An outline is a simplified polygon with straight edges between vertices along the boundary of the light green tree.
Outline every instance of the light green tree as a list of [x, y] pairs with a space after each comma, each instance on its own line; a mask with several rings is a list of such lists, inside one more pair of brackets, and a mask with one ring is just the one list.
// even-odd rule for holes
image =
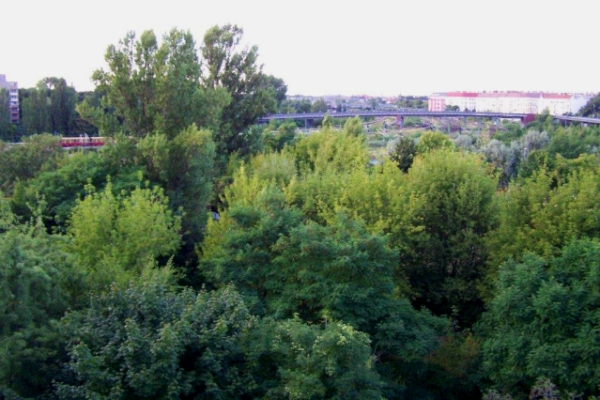
[[297, 142], [293, 149], [289, 150], [294, 154], [299, 170], [321, 172], [332, 169], [339, 172], [343, 171], [366, 168], [369, 158], [366, 138], [363, 136], [354, 136], [343, 133], [335, 132], [329, 129], [324, 129], [319, 132], [310, 135]]
[[[67, 251], [75, 256], [75, 263], [87, 277], [87, 283], [92, 290], [106, 290], [111, 283], [125, 284], [129, 281], [138, 277], [146, 270], [153, 267], [158, 256], [170, 256], [176, 251], [180, 244], [181, 217], [173, 215], [168, 206], [168, 200], [159, 188], [137, 188], [128, 196], [113, 194], [110, 182], [102, 193], [96, 193], [92, 187], [88, 185], [88, 195], [75, 206], [69, 222], [67, 231], [69, 240], [66, 246]], [[164, 275], [169, 274], [168, 267]]]
[[454, 149], [455, 146], [451, 139], [447, 135], [440, 132], [427, 132], [419, 138], [416, 148], [418, 154], [424, 154], [433, 151], [441, 149]]
[[344, 127], [344, 131], [347, 135], [354, 136], [361, 136], [364, 132], [363, 124], [361, 119], [357, 116], [354, 117], [349, 119], [345, 122]]
[[500, 199], [502, 207], [500, 214], [500, 226], [489, 236], [489, 245], [494, 266], [496, 266], [508, 258], [519, 259], [529, 251], [544, 257], [555, 255], [570, 240], [576, 238], [597, 237], [600, 232], [600, 225], [595, 216], [599, 211], [597, 199], [600, 192], [597, 167], [588, 168], [584, 167], [575, 170], [566, 176], [567, 180], [555, 188], [557, 180], [547, 170], [540, 170], [531, 177], [510, 186]]

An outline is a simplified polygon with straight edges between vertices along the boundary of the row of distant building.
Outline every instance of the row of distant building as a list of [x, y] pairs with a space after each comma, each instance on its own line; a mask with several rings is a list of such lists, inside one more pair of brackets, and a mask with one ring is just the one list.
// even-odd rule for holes
[[[575, 94], [536, 92], [449, 92], [432, 94], [428, 99], [428, 111], [444, 111], [449, 107], [456, 108], [461, 111], [491, 112], [527, 114], [540, 114], [546, 111], [553, 115], [576, 114], [595, 94]], [[8, 90], [11, 123], [19, 123], [19, 110], [18, 87], [17, 82], [7, 81], [5, 74], [0, 74], [0, 89]]]
[[449, 92], [445, 93], [435, 93], [428, 98], [428, 111], [444, 111], [450, 107], [457, 108], [461, 111], [466, 110], [470, 111], [527, 114], [540, 114], [547, 111], [552, 115], [576, 114], [595, 94], [566, 94], [539, 92], [484, 92], [480, 93], [472, 92]]
[[19, 123], [19, 110], [18, 87], [17, 82], [7, 81], [5, 74], [0, 74], [0, 89], [4, 89], [8, 91], [9, 95], [9, 105], [11, 118], [11, 122], [16, 124]]

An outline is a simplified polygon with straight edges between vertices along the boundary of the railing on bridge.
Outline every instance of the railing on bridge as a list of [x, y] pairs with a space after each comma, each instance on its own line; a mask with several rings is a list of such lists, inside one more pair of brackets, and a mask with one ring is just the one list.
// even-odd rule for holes
[[[532, 114], [493, 112], [452, 111], [441, 111], [437, 112], [417, 110], [410, 111], [406, 110], [399, 110], [395, 111], [373, 111], [351, 112], [338, 112], [328, 114], [332, 118], [350, 118], [355, 116], [364, 117], [395, 117], [403, 119], [405, 117], [428, 117], [437, 118], [441, 117], [452, 118], [481, 118], [504, 119], [517, 119], [524, 123], [530, 122], [536, 117]], [[272, 120], [282, 120], [287, 119], [306, 120], [321, 119], [325, 117], [326, 113], [304, 113], [300, 114], [272, 114], [259, 119], [258, 123], [267, 123]], [[600, 125], [600, 118], [577, 117], [567, 116], [551, 116], [556, 120], [567, 122], [575, 122]]]
[[[338, 112], [328, 114], [333, 118], [350, 118], [355, 116], [364, 117], [383, 117], [387, 116], [400, 117], [461, 117], [498, 118], [521, 119], [525, 118], [529, 114], [517, 113], [481, 112], [474, 112], [446, 111], [434, 112], [418, 110], [411, 111], [403, 110], [397, 110], [395, 111], [374, 111], [352, 112]], [[315, 119], [324, 118], [327, 113], [303, 113], [301, 114], [274, 114], [266, 116], [260, 119], [259, 122], [267, 122], [271, 120], [292, 119]]]

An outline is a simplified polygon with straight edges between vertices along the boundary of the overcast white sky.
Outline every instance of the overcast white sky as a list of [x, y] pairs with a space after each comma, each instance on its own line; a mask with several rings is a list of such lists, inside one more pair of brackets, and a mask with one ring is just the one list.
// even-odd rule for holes
[[23, 87], [30, 87], [46, 76], [63, 77], [79, 91], [94, 89], [90, 77], [93, 71], [104, 66], [104, 54], [108, 44], [116, 44], [130, 29], [139, 33], [152, 28], [159, 37], [172, 28], [190, 30], [199, 44], [207, 28], [217, 24], [232, 23], [244, 28], [244, 41], [259, 47], [259, 60], [265, 72], [284, 79], [288, 86], [288, 94], [324, 95], [331, 94], [407, 95], [456, 90], [475, 91], [506, 90], [576, 92], [600, 92], [598, 73], [597, 21], [598, 5], [592, 0], [362, 0], [302, 0], [298, 1], [234, 0], [102, 0], [10, 0], [0, 6], [0, 72]]

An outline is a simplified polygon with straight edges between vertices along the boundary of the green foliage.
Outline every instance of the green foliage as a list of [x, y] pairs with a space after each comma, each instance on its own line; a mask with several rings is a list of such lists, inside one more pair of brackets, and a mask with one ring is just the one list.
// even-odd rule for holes
[[261, 182], [268, 183], [272, 182], [283, 188], [298, 175], [293, 157], [288, 153], [270, 153], [265, 155], [261, 154], [254, 157], [250, 163], [250, 171], [252, 171], [253, 176], [257, 177]]
[[257, 301], [257, 309], [280, 318], [288, 318], [297, 313], [304, 320], [314, 322], [331, 319], [341, 320], [363, 330], [373, 329], [371, 324], [389, 313], [394, 285], [391, 277], [398, 253], [388, 248], [384, 237], [367, 233], [362, 225], [339, 214], [331, 226], [321, 226], [313, 222], [303, 224], [299, 210], [286, 206], [282, 193], [274, 189], [267, 188], [260, 192], [252, 203], [234, 205], [221, 214], [220, 222], [209, 222], [207, 236], [202, 246], [201, 271], [208, 277], [210, 282], [220, 287], [232, 282], [246, 295], [253, 304]]
[[[435, 398], [435, 387], [429, 381], [432, 371], [427, 359], [430, 354], [439, 347], [439, 337], [449, 332], [448, 320], [433, 316], [426, 310], [416, 311], [407, 300], [401, 299], [395, 303], [392, 313], [387, 318], [377, 325], [375, 333], [371, 336], [373, 353], [377, 360], [376, 366], [385, 383], [383, 394], [387, 398], [412, 399], [426, 399]], [[447, 388], [445, 394], [451, 389]]]
[[310, 113], [312, 106], [310, 100], [306, 99], [302, 99], [300, 100], [286, 100], [281, 103], [279, 108], [279, 112], [287, 114], [302, 113]]
[[274, 90], [275, 94], [275, 98], [277, 102], [278, 108], [286, 100], [287, 86], [283, 79], [276, 77], [272, 75], [267, 75], [266, 78], [267, 84]]
[[50, 128], [52, 133], [56, 132], [66, 135], [70, 134], [72, 130], [75, 117], [75, 107], [77, 99], [77, 93], [73, 87], [68, 86], [64, 78], [56, 78], [52, 77], [43, 79], [43, 85], [47, 88], [50, 93], [49, 112]]
[[21, 105], [22, 123], [24, 130], [27, 134], [58, 133], [65, 135], [73, 134], [75, 129], [77, 93], [73, 87], [68, 86], [64, 78], [48, 77], [40, 81], [35, 88], [29, 89], [24, 89], [21, 93]]
[[312, 103], [310, 111], [316, 113], [324, 113], [328, 111], [328, 106], [324, 99], [323, 98], [319, 98], [314, 102]]
[[40, 396], [50, 390], [52, 380], [59, 376], [62, 354], [61, 339], [56, 326], [56, 320], [61, 318], [64, 311], [71, 305], [73, 288], [78, 286], [78, 276], [67, 260], [67, 256], [60, 248], [61, 238], [46, 234], [40, 224], [21, 227], [15, 225], [4, 199], [0, 199], [2, 206], [2, 214], [0, 230], [0, 392], [11, 393], [15, 396], [29, 397]]
[[454, 144], [450, 138], [446, 134], [439, 132], [427, 132], [421, 136], [416, 146], [417, 154], [425, 154], [435, 150], [446, 149], [450, 150], [455, 148]]
[[217, 292], [197, 294], [188, 289], [177, 293], [160, 284], [149, 281], [121, 289], [114, 287], [104, 296], [94, 296], [87, 312], [65, 318], [66, 333], [71, 339], [68, 349], [71, 360], [68, 367], [74, 376], [74, 381], [58, 382], [58, 394], [61, 399], [93, 398], [98, 399], [136, 399], [147, 398], [162, 399], [185, 398], [209, 399], [222, 398], [239, 398], [253, 388], [250, 377], [244, 372], [240, 336], [253, 327], [253, 321], [239, 295], [230, 287]]
[[571, 238], [594, 237], [600, 236], [600, 224], [597, 220], [599, 187], [598, 180], [598, 172], [597, 168], [576, 170], [568, 175], [568, 180], [555, 187], [553, 177], [546, 171], [542, 170], [519, 184], [511, 185], [501, 199], [500, 226], [490, 237], [490, 244], [492, 264], [496, 266], [509, 257], [520, 259], [525, 253], [530, 252], [546, 257], [556, 254]]
[[347, 120], [344, 124], [344, 128], [343, 129], [346, 135], [353, 136], [357, 137], [361, 136], [364, 132], [362, 120], [357, 116], [354, 117]]
[[583, 135], [579, 132], [575, 131], [572, 129], [564, 129], [559, 126], [554, 132], [548, 145], [548, 153], [552, 156], [558, 154], [567, 159], [574, 159], [585, 153], [587, 149], [587, 144]]
[[330, 319], [343, 321], [363, 331], [372, 331], [374, 323], [388, 315], [393, 305], [392, 296], [394, 286], [392, 274], [398, 253], [388, 248], [385, 238], [379, 235], [369, 234], [360, 223], [350, 220], [342, 214], [338, 216], [334, 223], [324, 227], [312, 222], [293, 228], [287, 237], [282, 235], [273, 248], [274, 253], [272, 285], [275, 295], [268, 299], [268, 308], [277, 314], [289, 317], [296, 313], [303, 319], [311, 322], [326, 321]]
[[578, 114], [581, 115], [585, 117], [596, 117], [600, 108], [600, 94], [598, 94], [590, 99], [581, 109]]
[[202, 257], [200, 263], [200, 269], [210, 282], [220, 288], [232, 282], [247, 299], [248, 304], [255, 308], [257, 312], [264, 312], [267, 300], [278, 294], [272, 287], [280, 276], [272, 265], [274, 256], [272, 249], [280, 237], [288, 235], [291, 230], [301, 224], [301, 214], [296, 210], [285, 205], [282, 193], [271, 186], [263, 189], [253, 197], [248, 197], [221, 213], [220, 221], [209, 221], [206, 237], [202, 244]]
[[272, 151], [281, 151], [287, 145], [292, 145], [296, 138], [297, 125], [292, 121], [286, 121], [277, 127], [276, 130], [271, 129], [271, 124], [265, 129], [264, 134], [265, 148]]
[[437, 315], [458, 313], [459, 321], [467, 325], [474, 323], [482, 309], [482, 303], [477, 288], [486, 270], [487, 249], [483, 237], [495, 226], [496, 210], [494, 194], [497, 183], [495, 178], [487, 174], [486, 167], [476, 155], [462, 154], [447, 150], [439, 150], [417, 158], [408, 174], [409, 190], [415, 198], [414, 205], [414, 221], [417, 226], [422, 226], [422, 232], [408, 238], [407, 252], [401, 254], [401, 267], [407, 271], [410, 283], [416, 296], [415, 304], [427, 307]]
[[[583, 398], [581, 395], [575, 392], [561, 392], [551, 381], [546, 378], [541, 378], [536, 381], [529, 394], [529, 399], [534, 400], [582, 400]], [[502, 394], [494, 389], [488, 390], [483, 398], [485, 400], [513, 400], [513, 397], [508, 394]], [[591, 396], [586, 398], [589, 400], [597, 400], [597, 396]]]
[[258, 385], [251, 398], [272, 399], [381, 399], [382, 382], [374, 369], [374, 362], [369, 345], [369, 336], [341, 322], [332, 322], [320, 325], [308, 325], [296, 318], [282, 321], [262, 320], [258, 330], [252, 333], [249, 342], [248, 359]]
[[84, 102], [78, 109], [83, 116], [92, 120], [94, 124], [100, 127], [103, 135], [115, 135], [115, 131], [105, 131], [115, 127], [115, 117], [122, 118], [124, 131], [129, 135], [142, 136], [158, 131], [171, 138], [192, 124], [213, 128], [217, 127], [221, 111], [230, 101], [229, 96], [221, 90], [204, 90], [199, 83], [201, 72], [194, 39], [190, 33], [174, 29], [165, 35], [160, 46], [153, 31], [144, 31], [138, 41], [133, 31], [129, 33], [116, 46], [112, 45], [108, 47], [105, 57], [109, 70], [96, 70], [92, 77], [97, 86], [97, 90], [107, 94], [102, 99], [101, 107], [93, 106], [88, 102]]
[[205, 73], [202, 79], [206, 87], [213, 90], [224, 89], [231, 97], [231, 102], [224, 107], [222, 115], [222, 127], [214, 133], [219, 154], [232, 154], [240, 148], [235, 141], [239, 133], [256, 122], [259, 117], [275, 111], [277, 107], [276, 91], [272, 84], [274, 78], [265, 76], [262, 72], [262, 66], [257, 65], [258, 49], [255, 45], [250, 48], [238, 49], [244, 31], [236, 25], [227, 24], [223, 26], [214, 26], [205, 33], [201, 47], [202, 63]]
[[521, 150], [515, 142], [508, 146], [496, 139], [492, 139], [479, 149], [486, 157], [488, 163], [500, 173], [500, 186], [505, 187], [508, 185], [509, 181], [517, 176], [519, 163], [520, 163], [522, 156]]
[[17, 193], [16, 188], [13, 200], [13, 206], [15, 210], [21, 210], [19, 215], [27, 217], [29, 208], [28, 204], [35, 204], [37, 198], [42, 197], [46, 203], [45, 214], [50, 220], [48, 224], [56, 226], [60, 231], [63, 227], [78, 199], [82, 198], [85, 194], [85, 184], [91, 184], [100, 190], [106, 183], [107, 176], [111, 176], [114, 190], [118, 192], [122, 190], [130, 191], [138, 185], [140, 180], [139, 174], [143, 169], [130, 165], [122, 165], [114, 164], [104, 153], [100, 154], [96, 152], [76, 152], [57, 157], [51, 168], [47, 168], [19, 188], [21, 192]]
[[326, 129], [299, 140], [291, 151], [294, 155], [300, 171], [307, 171], [323, 172], [327, 170], [334, 170], [339, 172], [365, 168], [369, 159], [367, 149], [367, 143], [364, 136], [354, 136], [344, 133], [336, 132]]
[[426, 386], [429, 390], [437, 394], [437, 398], [450, 399], [479, 398], [480, 370], [481, 346], [482, 340], [468, 331], [464, 331], [459, 333], [453, 332], [441, 337], [439, 341], [439, 346], [426, 356], [426, 361], [430, 370], [431, 377]]
[[504, 122], [504, 129], [497, 130], [493, 135], [493, 139], [499, 140], [506, 145], [510, 145], [513, 141], [517, 141], [519, 139], [523, 136], [523, 130], [519, 123], [513, 122]]
[[583, 240], [572, 242], [563, 248], [559, 257], [547, 261], [531, 254], [524, 257], [522, 262], [509, 261], [500, 268], [495, 294], [485, 318], [487, 338], [483, 345], [484, 364], [486, 372], [495, 384], [504, 391], [524, 397], [527, 389], [540, 377], [546, 377], [557, 384], [559, 388], [587, 395], [599, 395], [600, 383], [597, 372], [598, 362], [592, 355], [599, 352], [598, 324], [600, 261], [600, 245], [597, 241]]
[[321, 122], [321, 125], [322, 129], [326, 129], [328, 130], [333, 128], [334, 124], [333, 117], [332, 119], [331, 115], [327, 112]]
[[417, 152], [417, 146], [412, 138], [401, 136], [395, 144], [394, 149], [390, 153], [390, 159], [397, 164], [398, 168], [402, 171], [406, 173], [410, 168], [416, 156]]
[[46, 89], [38, 87], [28, 90], [26, 94], [22, 99], [20, 103], [22, 116], [22, 125], [25, 131], [30, 134], [38, 134], [51, 132], [49, 116], [47, 93]]
[[76, 204], [69, 222], [68, 233], [70, 240], [67, 246], [68, 251], [75, 256], [78, 267], [86, 276], [88, 287], [94, 290], [104, 290], [113, 282], [125, 283], [140, 276], [145, 269], [152, 266], [157, 257], [172, 255], [180, 244], [181, 218], [173, 215], [168, 208], [167, 199], [160, 188], [147, 189], [137, 188], [128, 196], [119, 195], [115, 196], [112, 192], [112, 186], [110, 182], [102, 193], [97, 193], [88, 185], [88, 195]]
[[24, 139], [24, 144], [0, 150], [0, 178], [0, 189], [10, 195], [18, 181], [26, 181], [36, 176], [42, 169], [51, 167], [62, 154], [62, 150], [59, 139], [50, 135], [36, 135]]
[[197, 129], [193, 124], [170, 140], [166, 135], [155, 134], [142, 139], [137, 146], [137, 152], [140, 158], [138, 164], [145, 167], [151, 181], [159, 184], [165, 191], [170, 200], [172, 210], [177, 211], [181, 208], [185, 214], [182, 220], [185, 240], [194, 244], [199, 241], [206, 222], [206, 208], [212, 196], [212, 183], [214, 171], [215, 145], [209, 131]]

